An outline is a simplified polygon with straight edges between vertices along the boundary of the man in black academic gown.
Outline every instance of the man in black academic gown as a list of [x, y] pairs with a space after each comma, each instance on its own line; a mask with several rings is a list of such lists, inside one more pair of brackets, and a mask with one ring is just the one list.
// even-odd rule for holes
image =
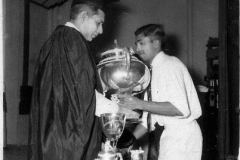
[[58, 26], [42, 47], [37, 63], [35, 74], [33, 89], [33, 96], [30, 117], [29, 152], [28, 159], [33, 160], [94, 160], [101, 148], [102, 129], [99, 120], [95, 115], [96, 101], [95, 90], [101, 92], [102, 89], [97, 72], [93, 56], [90, 52], [87, 42], [91, 40], [103, 32], [102, 24], [103, 24], [105, 17], [103, 10], [98, 3], [79, 0], [74, 0], [71, 7], [70, 21], [64, 25]]

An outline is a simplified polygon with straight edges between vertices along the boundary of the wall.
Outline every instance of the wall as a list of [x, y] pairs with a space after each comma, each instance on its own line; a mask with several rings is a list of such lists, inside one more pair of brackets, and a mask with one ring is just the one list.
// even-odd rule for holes
[[[90, 44], [92, 51], [96, 54], [96, 58], [99, 58], [99, 54], [113, 46], [114, 39], [117, 39], [119, 45], [124, 46], [135, 47], [134, 42], [134, 31], [142, 25], [149, 23], [160, 23], [164, 25], [169, 40], [168, 47], [170, 54], [177, 56], [184, 62], [189, 69], [196, 85], [204, 83], [203, 78], [206, 73], [206, 45], [209, 37], [218, 37], [218, 0], [176, 0], [172, 1], [166, 0], [120, 0], [122, 1], [111, 4], [107, 10], [106, 21], [104, 25], [104, 34], [98, 37]], [[6, 80], [8, 111], [7, 115], [8, 137], [8, 144], [26, 144], [27, 136], [28, 116], [21, 117], [18, 113], [19, 91], [21, 83], [23, 39], [23, 9], [21, 0], [7, 0], [7, 16], [9, 21], [7, 23], [8, 29], [7, 31], [8, 35], [6, 39], [6, 47], [8, 50], [6, 53]], [[33, 66], [40, 47], [53, 30], [59, 24], [64, 24], [69, 18], [69, 12], [70, 0], [62, 6], [48, 11], [35, 5], [31, 4], [31, 32], [29, 78], [29, 85], [31, 85], [33, 72]]]
[[[48, 36], [48, 28], [47, 24], [48, 24], [46, 20], [48, 19], [48, 10], [45, 9], [38, 6], [34, 4], [30, 3], [30, 29], [29, 34], [30, 32], [29, 41], [29, 69], [28, 73], [29, 75], [28, 86], [32, 86], [34, 72], [35, 66], [35, 62], [42, 45], [47, 38]], [[28, 140], [28, 135], [29, 129], [28, 131], [29, 121], [29, 116], [27, 115], [18, 115], [17, 124], [17, 132], [18, 144], [27, 144]]]
[[[16, 144], [20, 145], [23, 144], [27, 144], [28, 134], [28, 115], [19, 115], [18, 113], [20, 97], [20, 87], [22, 84], [22, 76], [24, 35], [24, 0], [6, 0], [6, 9], [5, 30], [4, 38], [5, 44], [5, 78], [7, 106], [6, 122], [7, 124], [7, 144]], [[48, 17], [47, 10], [35, 5], [31, 4], [30, 13], [31, 11], [30, 49], [29, 47], [30, 54], [29, 73], [29, 85], [31, 85], [32, 81], [31, 79], [33, 71], [34, 55], [39, 52], [41, 46], [47, 37], [47, 21]]]
[[8, 143], [12, 143], [17, 144], [18, 142], [17, 131], [18, 125], [17, 127], [18, 113], [19, 91], [21, 83], [20, 79], [21, 79], [22, 68], [23, 46], [23, 29], [24, 19], [23, 15], [24, 11], [24, 1], [20, 0], [6, 0], [6, 7], [5, 30], [4, 36], [5, 46], [5, 82], [6, 88], [7, 110], [6, 118], [7, 124], [7, 137]]
[[191, 71], [193, 79], [196, 85], [199, 84], [204, 84], [204, 80], [203, 78], [206, 73], [206, 52], [207, 48], [206, 46], [209, 37], [218, 37], [218, 10], [219, 3], [218, 5], [218, 0], [204, 0], [202, 1], [194, 0], [192, 6], [192, 43], [192, 55], [193, 53], [192, 62], [192, 69]]

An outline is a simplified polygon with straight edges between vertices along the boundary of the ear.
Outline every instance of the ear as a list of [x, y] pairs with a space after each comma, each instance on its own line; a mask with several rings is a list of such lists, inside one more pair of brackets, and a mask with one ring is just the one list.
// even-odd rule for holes
[[87, 12], [85, 11], [83, 11], [79, 13], [77, 17], [78, 20], [80, 20], [80, 22], [83, 22], [88, 16]]
[[161, 48], [161, 42], [158, 40], [154, 40], [153, 43], [154, 47], [157, 48]]

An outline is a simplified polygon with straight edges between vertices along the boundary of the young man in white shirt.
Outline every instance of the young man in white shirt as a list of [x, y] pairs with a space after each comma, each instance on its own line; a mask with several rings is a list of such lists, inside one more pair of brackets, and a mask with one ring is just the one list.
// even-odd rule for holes
[[156, 123], [165, 127], [159, 142], [160, 146], [158, 160], [200, 160], [202, 153], [202, 133], [196, 119], [200, 117], [202, 113], [197, 93], [188, 70], [182, 62], [176, 57], [167, 55], [163, 51], [162, 46], [164, 43], [165, 33], [161, 25], [155, 24], [148, 24], [137, 29], [135, 33], [136, 39], [136, 51], [140, 58], [148, 65], [152, 67], [151, 88], [151, 101], [146, 101], [147, 97], [146, 93], [144, 100], [142, 100], [127, 94], [120, 94], [119, 97], [120, 100], [119, 105], [130, 109], [139, 109], [144, 111], [142, 119], [143, 119], [143, 123], [136, 128], [134, 135], [138, 138], [142, 136], [146, 132], [147, 124], [147, 114], [151, 113], [151, 121], [150, 130], [154, 130]]

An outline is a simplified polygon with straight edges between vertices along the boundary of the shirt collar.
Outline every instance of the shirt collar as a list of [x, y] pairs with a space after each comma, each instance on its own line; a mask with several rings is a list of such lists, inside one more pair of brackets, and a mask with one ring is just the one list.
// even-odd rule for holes
[[78, 31], [80, 32], [76, 26], [72, 23], [70, 22], [68, 22], [64, 25], [66, 26], [74, 28]]
[[155, 66], [159, 64], [159, 62], [160, 64], [163, 59], [163, 56], [166, 54], [162, 51], [160, 52], [156, 55], [152, 61], [151, 66]]

